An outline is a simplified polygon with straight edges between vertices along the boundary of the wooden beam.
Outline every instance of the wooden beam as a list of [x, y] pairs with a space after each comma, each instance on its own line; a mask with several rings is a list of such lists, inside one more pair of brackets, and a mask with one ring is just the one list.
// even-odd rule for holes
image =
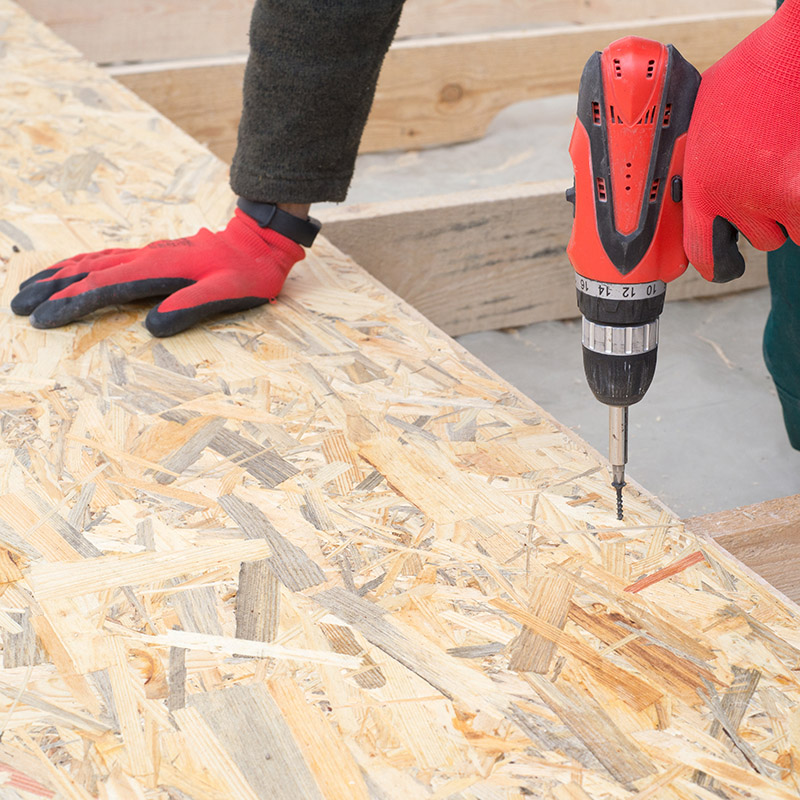
[[228, 55], [247, 52], [248, 46], [247, 33], [254, 0], [211, 0], [200, 5], [192, 0], [105, 0], [101, 4], [95, 0], [23, 0], [19, 4], [35, 17], [45, 23], [95, 63], [105, 64]]
[[800, 494], [693, 518], [686, 521], [687, 532], [709, 536], [733, 555], [794, 601], [800, 603], [800, 499]]
[[[201, 13], [195, 0], [106, 0], [102, 3], [92, 0], [22, 0], [19, 4], [96, 63], [107, 64], [224, 56], [248, 51], [247, 34], [254, 0], [215, 0], [203, 3]], [[666, 8], [663, 0], [406, 0], [397, 37], [474, 33], [564, 23], [584, 24], [661, 16]], [[773, 0], [710, 0], [702, 5], [707, 14], [759, 9], [770, 10], [775, 6]], [[672, 15], [692, 14], [698, 9], [695, 0], [675, 0], [668, 5]]]
[[672, 43], [701, 71], [708, 67], [768, 17], [768, 11], [739, 12], [619, 22], [493, 34], [398, 42], [392, 49], [381, 74], [370, 119], [361, 145], [364, 152], [390, 149], [423, 147], [481, 138], [498, 112], [510, 104], [535, 98], [576, 91], [583, 67], [590, 54], [622, 36], [633, 34]]
[[[625, 35], [633, 33], [673, 44], [702, 71], [769, 17], [767, 10], [748, 11], [552, 28], [490, 34], [399, 41], [390, 49], [382, 70], [371, 113], [361, 142], [361, 152], [420, 148], [481, 138], [494, 117], [509, 105], [529, 99], [576, 91], [585, 61], [592, 52]], [[223, 159], [230, 160], [235, 149], [245, 56], [231, 58], [112, 67], [109, 72]]]
[[[615, 21], [663, 17], [668, 12], [672, 16], [691, 15], [698, 11], [698, 3], [694, 0], [676, 0], [668, 5], [662, 0], [406, 0], [398, 32], [399, 37], [437, 34], [442, 35], [488, 32], [509, 29], [569, 23], [584, 25]], [[773, 11], [775, 6], [772, 0], [713, 0], [702, 4], [704, 13], [722, 13], [757, 10]]]
[[[569, 181], [546, 181], [425, 198], [339, 207], [320, 211], [326, 237], [450, 335], [454, 335], [577, 316], [573, 272], [565, 253], [572, 225], [572, 208], [563, 197]], [[743, 278], [728, 284], [709, 284], [692, 268], [670, 285], [667, 296], [670, 300], [715, 296], [766, 285], [766, 256], [744, 243], [748, 268]]]
[[161, 62], [108, 67], [107, 72], [202, 144], [209, 148], [215, 155], [229, 163], [234, 156], [242, 104], [242, 92], [246, 55], [227, 57], [195, 59], [175, 62]]

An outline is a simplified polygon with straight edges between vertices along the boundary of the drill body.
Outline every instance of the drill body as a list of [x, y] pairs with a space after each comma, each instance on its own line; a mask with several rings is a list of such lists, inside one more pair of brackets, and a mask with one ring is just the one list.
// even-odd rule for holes
[[642, 400], [652, 381], [656, 366], [659, 318], [663, 308], [667, 283], [682, 274], [688, 264], [682, 242], [682, 169], [687, 131], [701, 75], [671, 46], [629, 35], [591, 56], [584, 69], [579, 90], [577, 118], [570, 145], [576, 183], [566, 196], [575, 206], [574, 223], [567, 253], [576, 273], [577, 302], [582, 315], [583, 360], [587, 381], [596, 398], [610, 407], [610, 457], [618, 504], [618, 517], [622, 519], [622, 490], [627, 459], [627, 407]]

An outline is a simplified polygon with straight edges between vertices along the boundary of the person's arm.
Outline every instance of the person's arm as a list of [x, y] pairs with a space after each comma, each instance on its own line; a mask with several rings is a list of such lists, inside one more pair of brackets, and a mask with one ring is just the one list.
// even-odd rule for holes
[[251, 27], [251, 52], [245, 76], [243, 111], [230, 185], [239, 198], [239, 208], [224, 230], [213, 233], [205, 229], [188, 238], [155, 242], [143, 248], [109, 250], [70, 257], [24, 282], [11, 305], [15, 313], [28, 316], [35, 327], [50, 328], [67, 324], [103, 307], [153, 297], [168, 296], [148, 313], [145, 323], [153, 335], [168, 337], [214, 315], [245, 310], [275, 300], [292, 266], [304, 256], [303, 246], [310, 246], [319, 226], [307, 217], [310, 202], [344, 200], [352, 175], [358, 145], [371, 104], [380, 67], [396, 28], [403, 0], [342, 0], [333, 3], [314, 0], [256, 0]]

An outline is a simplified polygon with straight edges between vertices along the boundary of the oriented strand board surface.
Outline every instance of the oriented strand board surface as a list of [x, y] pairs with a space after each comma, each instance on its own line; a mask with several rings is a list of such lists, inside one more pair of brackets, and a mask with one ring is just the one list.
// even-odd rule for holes
[[605, 469], [598, 456], [323, 241], [295, 271], [279, 304], [158, 342], [143, 332], [141, 308], [116, 309], [62, 330], [36, 332], [6, 309], [16, 283], [59, 253], [182, 232], [223, 221], [231, 205], [219, 163], [88, 66], [5, 0], [0, 0], [3, 33], [0, 118], [0, 254], [5, 265], [0, 324], [0, 613], [4, 667], [0, 672], [0, 779], [4, 796], [16, 798], [205, 798], [551, 800], [796, 799], [800, 737], [798, 612], [709, 541], [697, 539], [647, 495], [628, 491], [626, 523], [616, 523]]

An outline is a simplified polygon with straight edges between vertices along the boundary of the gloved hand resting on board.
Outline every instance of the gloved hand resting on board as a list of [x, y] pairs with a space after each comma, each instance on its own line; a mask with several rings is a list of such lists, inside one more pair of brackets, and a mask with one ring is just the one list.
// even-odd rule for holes
[[240, 311], [272, 301], [279, 293], [292, 266], [304, 257], [303, 243], [309, 247], [319, 227], [318, 222], [293, 216], [270, 205], [239, 200], [239, 207], [225, 229], [214, 234], [205, 228], [189, 238], [157, 241], [138, 249], [113, 249], [80, 255], [64, 260], [23, 282], [11, 305], [15, 314], [30, 315], [31, 324], [39, 328], [52, 328], [67, 324], [105, 306], [153, 297], [168, 296], [148, 313], [145, 324], [154, 336], [170, 336], [214, 315]]

